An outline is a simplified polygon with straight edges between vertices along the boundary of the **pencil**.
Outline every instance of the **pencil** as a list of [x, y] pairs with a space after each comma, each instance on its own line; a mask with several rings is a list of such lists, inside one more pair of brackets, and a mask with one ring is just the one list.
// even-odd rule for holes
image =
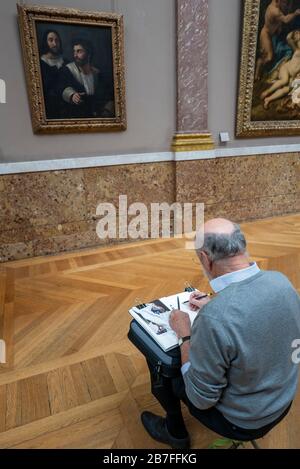
[[[207, 294], [200, 296], [194, 297], [195, 300], [199, 300], [209, 296], [213, 296], [212, 295], [211, 293], [207, 293]], [[189, 299], [188, 301], [185, 301], [184, 304], [189, 303]]]
[[199, 300], [208, 296], [212, 296], [212, 294], [211, 293], [207, 293], [207, 294], [200, 296], [195, 297], [194, 299]]

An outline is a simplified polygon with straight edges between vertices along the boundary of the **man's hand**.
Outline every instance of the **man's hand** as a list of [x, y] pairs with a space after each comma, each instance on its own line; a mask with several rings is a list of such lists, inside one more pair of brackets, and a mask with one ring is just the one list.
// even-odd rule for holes
[[[211, 301], [211, 297], [210, 296], [206, 296], [207, 294], [203, 292], [197, 291], [193, 291], [190, 296], [189, 300], [189, 304], [190, 308], [194, 311], [198, 309], [202, 309], [204, 305]], [[202, 298], [201, 300], [197, 300], [194, 298], [198, 297], [201, 297], [201, 296], [205, 296], [204, 298]]]
[[170, 327], [174, 330], [178, 337], [182, 337], [189, 336], [191, 333], [191, 324], [190, 319], [188, 314], [179, 310], [173, 310], [170, 315], [169, 320]]
[[82, 103], [83, 102], [82, 97], [87, 93], [74, 93], [71, 98], [72, 103], [78, 105]]

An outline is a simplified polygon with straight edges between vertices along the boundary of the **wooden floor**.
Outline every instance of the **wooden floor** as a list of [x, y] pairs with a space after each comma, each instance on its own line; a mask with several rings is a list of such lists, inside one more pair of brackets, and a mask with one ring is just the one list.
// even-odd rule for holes
[[[165, 448], [147, 436], [140, 422], [140, 411], [148, 409], [159, 413], [163, 412], [150, 394], [148, 373], [143, 358], [127, 339], [130, 317], [127, 311], [134, 303], [168, 295], [184, 289], [186, 282], [205, 290], [208, 285], [202, 274], [195, 253], [184, 249], [183, 241], [175, 239], [145, 242], [58, 256], [33, 259], [2, 264], [0, 272], [0, 338], [5, 338], [7, 346], [7, 364], [0, 366], [0, 448]], [[300, 215], [296, 215], [250, 223], [242, 225], [248, 240], [249, 254], [262, 268], [279, 270], [287, 275], [300, 291]], [[288, 417], [274, 430], [260, 442], [265, 448], [300, 448], [300, 392]], [[205, 448], [217, 437], [185, 412], [185, 416], [194, 448]]]

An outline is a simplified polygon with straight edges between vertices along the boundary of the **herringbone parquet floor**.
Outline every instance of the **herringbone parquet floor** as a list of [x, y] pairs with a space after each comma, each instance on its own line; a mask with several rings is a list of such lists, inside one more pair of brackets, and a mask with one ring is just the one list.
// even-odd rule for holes
[[[57, 256], [3, 263], [0, 272], [0, 337], [6, 340], [6, 364], [0, 365], [0, 448], [165, 448], [147, 436], [141, 425], [139, 417], [141, 411], [147, 409], [162, 413], [150, 392], [147, 369], [143, 357], [126, 338], [130, 319], [127, 309], [135, 303], [171, 294], [184, 289], [186, 282], [205, 290], [208, 286], [194, 253], [184, 249], [183, 240], [173, 239], [138, 243]], [[250, 256], [263, 268], [279, 270], [286, 274], [300, 291], [300, 214], [244, 224]], [[269, 448], [300, 448], [300, 395], [286, 420], [261, 441], [261, 446]], [[185, 412], [186, 423], [191, 433], [193, 448], [206, 448], [217, 436], [206, 429]]]

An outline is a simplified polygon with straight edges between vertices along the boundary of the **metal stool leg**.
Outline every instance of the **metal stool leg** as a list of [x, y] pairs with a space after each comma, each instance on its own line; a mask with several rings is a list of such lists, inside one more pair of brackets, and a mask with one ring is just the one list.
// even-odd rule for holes
[[257, 443], [256, 440], [251, 440], [251, 443], [254, 449], [261, 449]]

